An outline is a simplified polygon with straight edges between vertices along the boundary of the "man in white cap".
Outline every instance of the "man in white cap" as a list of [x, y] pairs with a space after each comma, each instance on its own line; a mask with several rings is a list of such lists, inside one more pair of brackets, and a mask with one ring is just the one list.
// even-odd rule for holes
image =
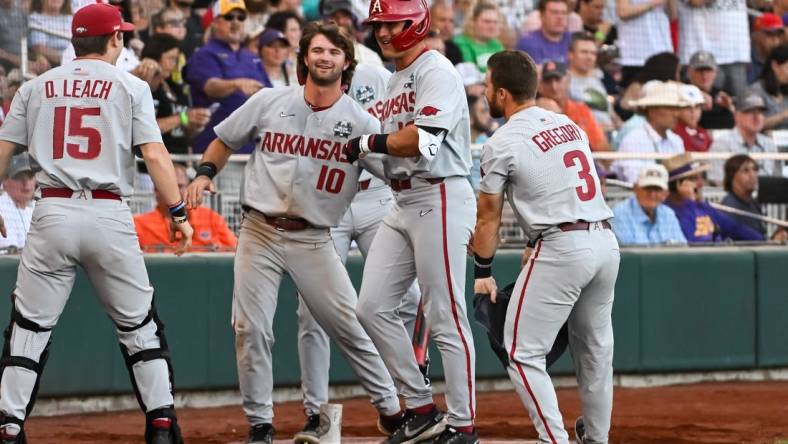
[[668, 243], [679, 244], [685, 244], [686, 240], [676, 215], [664, 202], [668, 194], [668, 173], [665, 167], [660, 164], [647, 165], [642, 169], [634, 186], [634, 195], [614, 207], [613, 229], [620, 244], [625, 245], [656, 245]]
[[[632, 130], [624, 137], [619, 146], [619, 152], [666, 153], [676, 154], [685, 152], [684, 145], [680, 137], [672, 131], [678, 120], [678, 112], [681, 107], [688, 106], [689, 102], [683, 99], [680, 88], [680, 84], [676, 82], [651, 81], [644, 85], [642, 98], [633, 102], [646, 119], [645, 125]], [[614, 161], [612, 169], [622, 180], [633, 182], [637, 179], [642, 168], [655, 163], [654, 160], [635, 159]]]

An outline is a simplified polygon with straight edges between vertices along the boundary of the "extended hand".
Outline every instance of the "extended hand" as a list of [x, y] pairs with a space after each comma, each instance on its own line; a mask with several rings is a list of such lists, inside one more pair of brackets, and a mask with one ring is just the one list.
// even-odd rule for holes
[[361, 137], [355, 137], [357, 138], [350, 139], [345, 147], [345, 152], [347, 160], [350, 164], [354, 164], [359, 158], [361, 153], [360, 144]]
[[193, 209], [198, 207], [202, 204], [203, 194], [206, 190], [212, 193], [215, 193], [215, 188], [213, 182], [207, 176], [201, 175], [195, 178], [188, 187], [186, 191], [185, 202], [188, 208]]
[[483, 278], [475, 279], [474, 284], [474, 294], [485, 294], [489, 295], [492, 303], [496, 303], [497, 289], [497, 285], [495, 280], [493, 277]]
[[193, 229], [188, 221], [185, 221], [181, 223], [175, 223], [171, 221], [170, 224], [170, 242], [179, 241], [177, 247], [176, 245], [174, 253], [177, 257], [181, 255], [189, 249], [192, 243]]

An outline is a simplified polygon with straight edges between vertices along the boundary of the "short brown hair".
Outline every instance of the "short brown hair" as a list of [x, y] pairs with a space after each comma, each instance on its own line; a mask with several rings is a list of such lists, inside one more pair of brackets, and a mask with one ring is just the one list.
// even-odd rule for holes
[[585, 41], [590, 42], [596, 45], [596, 40], [594, 36], [590, 32], [586, 31], [580, 31], [572, 34], [570, 40], [569, 51], [574, 51], [577, 42], [581, 41]]
[[299, 43], [299, 54], [297, 62], [297, 73], [299, 78], [305, 80], [308, 75], [308, 69], [305, 62], [311, 42], [315, 36], [322, 35], [344, 52], [346, 59], [349, 63], [348, 68], [343, 71], [341, 83], [344, 85], [350, 85], [356, 65], [354, 46], [353, 41], [347, 30], [333, 23], [326, 23], [314, 22], [307, 25], [304, 30], [303, 35]]
[[758, 169], [758, 165], [756, 161], [746, 154], [738, 154], [727, 159], [724, 165], [724, 173], [723, 186], [725, 191], [731, 193], [732, 191], [732, 183], [736, 174], [742, 166], [749, 162], [751, 162]]
[[487, 65], [491, 72], [491, 80], [494, 89], [506, 89], [511, 94], [515, 101], [522, 102], [535, 97], [538, 83], [538, 75], [535, 63], [529, 55], [524, 52], [517, 50], [506, 50], [493, 54], [488, 60]]
[[538, 6], [538, 10], [543, 13], [546, 9], [547, 4], [551, 2], [564, 3], [567, 7], [568, 10], [569, 8], [569, 2], [566, 0], [539, 0]]
[[99, 36], [92, 36], [80, 37], [74, 36], [70, 39], [74, 49], [76, 57], [81, 57], [90, 54], [106, 54], [109, 40], [115, 37], [115, 33]]

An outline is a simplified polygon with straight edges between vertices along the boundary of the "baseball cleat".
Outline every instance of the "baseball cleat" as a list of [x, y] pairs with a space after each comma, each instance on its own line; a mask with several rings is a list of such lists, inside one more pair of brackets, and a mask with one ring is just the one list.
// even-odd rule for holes
[[383, 442], [386, 444], [413, 444], [425, 441], [442, 433], [446, 426], [446, 421], [445, 414], [438, 410], [434, 405], [432, 411], [425, 415], [417, 414], [411, 410], [407, 410], [400, 425], [389, 438], [389, 439]]
[[275, 432], [274, 427], [269, 423], [265, 423], [263, 424], [253, 425], [250, 429], [249, 435], [246, 444], [273, 444], [273, 440]]
[[404, 415], [400, 413], [396, 415], [386, 416], [380, 415], [377, 423], [377, 427], [380, 432], [386, 436], [392, 436], [399, 427], [400, 427], [404, 420]]
[[305, 425], [302, 430], [298, 432], [294, 435], [294, 442], [297, 443], [319, 444], [320, 440], [320, 436], [324, 434], [325, 432], [321, 426], [320, 415], [318, 414], [308, 415]]
[[460, 432], [451, 426], [447, 426], [443, 432], [438, 436], [426, 442], [430, 444], [479, 444], [480, 442], [478, 437], [475, 431], [468, 433]]
[[151, 420], [151, 425], [152, 431], [150, 435], [150, 444], [173, 444], [173, 439], [171, 435], [172, 419], [170, 418], [159, 418]]
[[0, 426], [0, 444], [26, 444], [25, 434], [17, 424], [10, 423], [12, 424], [4, 424]]
[[581, 416], [576, 419], [574, 427], [576, 438], [578, 444], [584, 444], [585, 431], [584, 420], [582, 416]]

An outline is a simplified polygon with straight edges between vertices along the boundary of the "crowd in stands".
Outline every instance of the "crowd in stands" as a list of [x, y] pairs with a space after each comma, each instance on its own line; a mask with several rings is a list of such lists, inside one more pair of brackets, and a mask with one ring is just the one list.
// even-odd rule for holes
[[[779, 151], [769, 131], [788, 129], [788, 10], [781, 1], [729, 0], [432, 0], [428, 47], [442, 53], [457, 67], [465, 84], [471, 119], [471, 141], [481, 145], [501, 123], [491, 117], [483, 93], [487, 59], [499, 50], [516, 48], [528, 52], [540, 68], [537, 105], [568, 116], [587, 133], [592, 150], [676, 155], [662, 164], [649, 159], [625, 159], [596, 163], [601, 175], [633, 184], [635, 195], [615, 206], [615, 230], [622, 244], [652, 245], [766, 239], [767, 228], [757, 219], [723, 214], [702, 199], [703, 185], [725, 187], [725, 205], [759, 214], [763, 213], [757, 197], [758, 176], [780, 176], [784, 167], [781, 161], [754, 161], [748, 154]], [[215, 136], [213, 128], [260, 89], [298, 85], [297, 60], [302, 29], [308, 20], [330, 20], [352, 31], [358, 63], [392, 69], [365, 23], [369, 0], [104, 0], [114, 5], [138, 28], [124, 36], [126, 47], [117, 65], [149, 83], [156, 108], [157, 121], [168, 149], [174, 154], [200, 154]], [[74, 59], [69, 39], [72, 12], [96, 0], [0, 0], [0, 124], [18, 87], [27, 78]], [[0, 201], [0, 210], [8, 225], [29, 226], [33, 180], [28, 157], [13, 164]], [[236, 240], [216, 213], [192, 214], [196, 247], [232, 250]], [[161, 252], [169, 247], [160, 207], [136, 218], [143, 249]], [[693, 152], [734, 153], [730, 159], [699, 163], [686, 154]], [[24, 240], [0, 238], [0, 247], [23, 247]], [[479, 183], [478, 161], [469, 180]], [[778, 229], [772, 238], [783, 241], [786, 232]], [[186, 170], [179, 167], [179, 181], [186, 181]], [[222, 174], [240, 174], [240, 168], [230, 169]], [[252, 143], [238, 152], [251, 152]]]

